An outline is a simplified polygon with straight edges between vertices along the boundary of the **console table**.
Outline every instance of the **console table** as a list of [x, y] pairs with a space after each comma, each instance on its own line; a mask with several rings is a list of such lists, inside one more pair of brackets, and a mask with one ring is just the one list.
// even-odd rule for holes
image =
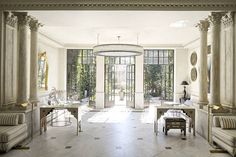
[[72, 105], [50, 105], [40, 106], [40, 134], [42, 134], [42, 128], [44, 128], [44, 132], [48, 131], [47, 130], [47, 115], [54, 110], [60, 110], [65, 109], [67, 110], [76, 118], [77, 122], [77, 135], [78, 137], [78, 132], [81, 132], [81, 115], [79, 111], [80, 109], [79, 104], [74, 104]]
[[[161, 116], [165, 114], [164, 113], [168, 111], [169, 110], [182, 110], [187, 116], [191, 118], [192, 124], [193, 125], [189, 127], [193, 127], [193, 134], [195, 137], [195, 109], [194, 107], [181, 104], [182, 105], [178, 104], [180, 105], [167, 105], [155, 106], [156, 109], [155, 110], [154, 128], [154, 132], [156, 133], [157, 136], [158, 130], [158, 121]], [[189, 128], [189, 132], [191, 132], [191, 128]]]

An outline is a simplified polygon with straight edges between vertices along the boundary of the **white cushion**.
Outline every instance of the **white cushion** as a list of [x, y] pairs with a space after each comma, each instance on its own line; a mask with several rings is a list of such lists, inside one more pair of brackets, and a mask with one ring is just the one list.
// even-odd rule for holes
[[19, 124], [21, 125], [13, 126], [0, 126], [0, 142], [8, 142], [17, 137], [21, 134], [27, 132], [27, 125], [25, 124]]
[[235, 117], [231, 117], [223, 116], [219, 118], [221, 128], [224, 129], [236, 129], [236, 118]]
[[212, 129], [212, 133], [213, 137], [215, 137], [219, 139], [225, 143], [227, 143], [227, 145], [229, 145], [233, 147], [236, 147], [236, 130], [231, 129], [230, 131], [230, 129], [226, 130], [227, 129], [222, 129], [219, 127], [213, 127]]
[[17, 114], [9, 114], [5, 113], [7, 114], [0, 114], [0, 125], [11, 126], [18, 125], [19, 117], [19, 115]]

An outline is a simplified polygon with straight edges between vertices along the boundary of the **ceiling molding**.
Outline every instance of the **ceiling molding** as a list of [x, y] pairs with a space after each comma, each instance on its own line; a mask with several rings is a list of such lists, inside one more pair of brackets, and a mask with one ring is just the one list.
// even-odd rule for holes
[[61, 43], [55, 40], [50, 37], [49, 37], [46, 35], [40, 32], [39, 33], [39, 42], [46, 44], [46, 45], [51, 46], [57, 48], [64, 48], [64, 45]]
[[32, 0], [6, 0], [4, 1], [0, 1], [0, 9], [3, 10], [162, 10], [166, 11], [170, 10], [174, 11], [175, 10], [187, 11], [192, 10], [190, 11], [196, 10], [194, 11], [201, 10], [214, 10], [234, 11], [236, 7], [236, 0], [197, 0], [199, 1], [193, 0], [144, 0], [146, 1], [140, 0], [83, 0], [66, 0], [68, 1], [62, 0], [36, 0], [38, 1]]

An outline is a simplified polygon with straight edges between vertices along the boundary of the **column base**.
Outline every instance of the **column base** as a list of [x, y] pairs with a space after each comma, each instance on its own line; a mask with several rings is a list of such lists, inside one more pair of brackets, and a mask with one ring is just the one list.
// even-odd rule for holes
[[144, 109], [144, 96], [143, 92], [139, 92], [135, 93], [135, 109]]
[[96, 92], [96, 100], [95, 105], [96, 109], [103, 109], [104, 107], [104, 103], [105, 105], [104, 99], [105, 93], [103, 92]]
[[199, 108], [202, 109], [204, 108], [202, 107], [208, 105], [208, 103], [210, 102], [206, 101], [198, 101], [197, 104], [199, 104]]

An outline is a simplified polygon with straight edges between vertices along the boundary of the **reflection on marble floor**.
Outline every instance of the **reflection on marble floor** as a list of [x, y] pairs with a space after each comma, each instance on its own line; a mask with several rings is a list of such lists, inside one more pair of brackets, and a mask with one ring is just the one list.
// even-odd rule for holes
[[166, 137], [160, 128], [160, 131], [157, 137], [153, 131], [153, 109], [149, 108], [143, 112], [131, 112], [131, 110], [120, 107], [107, 109], [101, 112], [90, 112], [84, 113], [82, 121], [82, 128], [83, 132], [79, 133], [79, 136], [76, 136], [75, 131], [76, 124], [74, 119], [72, 117], [72, 125], [64, 127], [53, 127], [49, 126], [47, 132], [40, 135], [35, 135], [33, 141], [29, 144], [30, 148], [29, 150], [12, 150], [6, 154], [1, 154], [2, 157], [77, 157], [230, 157], [230, 155], [226, 153], [217, 153], [211, 154], [209, 151], [210, 147], [206, 140], [205, 140], [198, 135], [195, 137], [191, 134], [187, 133], [186, 140], [182, 140], [183, 135], [181, 135], [180, 130], [170, 130]]

